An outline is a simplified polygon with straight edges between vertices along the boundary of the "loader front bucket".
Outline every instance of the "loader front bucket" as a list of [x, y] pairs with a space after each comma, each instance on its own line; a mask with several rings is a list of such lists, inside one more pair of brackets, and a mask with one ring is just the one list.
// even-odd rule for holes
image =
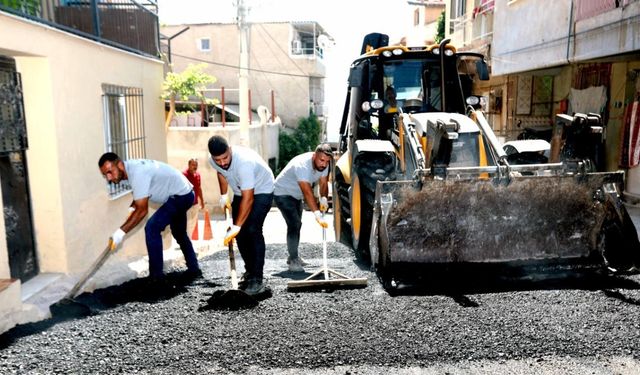
[[381, 269], [396, 263], [442, 264], [447, 263], [481, 263], [545, 261], [561, 260], [592, 261], [606, 266], [629, 267], [637, 263], [640, 246], [635, 228], [619, 198], [618, 189], [624, 174], [615, 172], [578, 175], [512, 177], [508, 183], [497, 184], [491, 180], [471, 180], [425, 179], [418, 185], [415, 181], [379, 182], [376, 193], [376, 209], [371, 243], [372, 259]]

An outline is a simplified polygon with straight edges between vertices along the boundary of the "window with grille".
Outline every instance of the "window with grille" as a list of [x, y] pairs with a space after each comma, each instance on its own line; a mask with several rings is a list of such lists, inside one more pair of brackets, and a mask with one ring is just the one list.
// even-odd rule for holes
[[[146, 153], [143, 108], [143, 96], [142, 89], [138, 88], [126, 87], [107, 84], [102, 84], [105, 128], [106, 151], [114, 152], [123, 160], [146, 158]], [[107, 184], [110, 198], [116, 198], [130, 191], [131, 189], [128, 181], [122, 181], [118, 184]]]

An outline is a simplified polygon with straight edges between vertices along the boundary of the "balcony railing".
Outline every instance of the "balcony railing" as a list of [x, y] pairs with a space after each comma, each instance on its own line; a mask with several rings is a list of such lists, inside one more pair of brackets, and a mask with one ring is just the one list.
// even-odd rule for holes
[[631, 3], [638, 0], [583, 0], [576, 2], [575, 19], [577, 21], [587, 19], [614, 9], [620, 7], [625, 7]]
[[159, 56], [159, 32], [157, 12], [157, 2], [153, 0], [92, 0], [82, 1], [60, 0], [0, 0], [0, 10], [4, 11], [103, 43], [132, 52], [152, 56]]
[[322, 59], [323, 57], [323, 53], [324, 53], [323, 49], [317, 46], [315, 47], [301, 47], [293, 46], [290, 52], [292, 56], [293, 55], [298, 56], [303, 56], [310, 57], [310, 56]]
[[490, 40], [493, 34], [493, 1], [488, 2], [483, 2], [483, 5], [477, 7], [471, 12], [466, 13], [452, 21], [453, 25], [453, 35], [458, 43], [462, 42], [462, 45], [466, 46], [475, 44], [479, 42]]

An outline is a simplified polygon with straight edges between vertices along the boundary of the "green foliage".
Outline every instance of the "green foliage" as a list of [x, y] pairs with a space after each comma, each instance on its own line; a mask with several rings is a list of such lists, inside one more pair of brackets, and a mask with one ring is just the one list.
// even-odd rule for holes
[[315, 150], [316, 146], [320, 143], [321, 127], [320, 123], [315, 115], [311, 114], [308, 118], [301, 118], [296, 129], [290, 134], [283, 131], [279, 133], [279, 160], [276, 171], [273, 172], [277, 175], [293, 157], [303, 153]]
[[443, 11], [438, 18], [437, 23], [437, 29], [435, 37], [435, 41], [436, 43], [440, 43], [445, 37], [445, 11]]
[[205, 89], [208, 83], [213, 83], [218, 79], [202, 71], [206, 66], [206, 64], [202, 64], [194, 65], [190, 64], [183, 72], [179, 73], [169, 72], [165, 78], [162, 88], [162, 98], [165, 99], [187, 100], [193, 96], [197, 97], [201, 100], [205, 100], [203, 93], [201, 91]]
[[38, 16], [40, 12], [40, 0], [0, 0], [0, 5], [10, 8], [14, 9], [24, 14], [34, 16]]

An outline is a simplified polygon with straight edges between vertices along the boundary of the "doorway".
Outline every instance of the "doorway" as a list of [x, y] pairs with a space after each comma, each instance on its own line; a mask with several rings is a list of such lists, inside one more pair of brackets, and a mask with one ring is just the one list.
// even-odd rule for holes
[[30, 194], [26, 159], [27, 139], [20, 75], [16, 70], [15, 62], [12, 58], [0, 56], [0, 90], [3, 94], [0, 103], [0, 186], [2, 190], [2, 202], [5, 225], [6, 239], [11, 277], [24, 282], [38, 274], [39, 270], [35, 247]]

